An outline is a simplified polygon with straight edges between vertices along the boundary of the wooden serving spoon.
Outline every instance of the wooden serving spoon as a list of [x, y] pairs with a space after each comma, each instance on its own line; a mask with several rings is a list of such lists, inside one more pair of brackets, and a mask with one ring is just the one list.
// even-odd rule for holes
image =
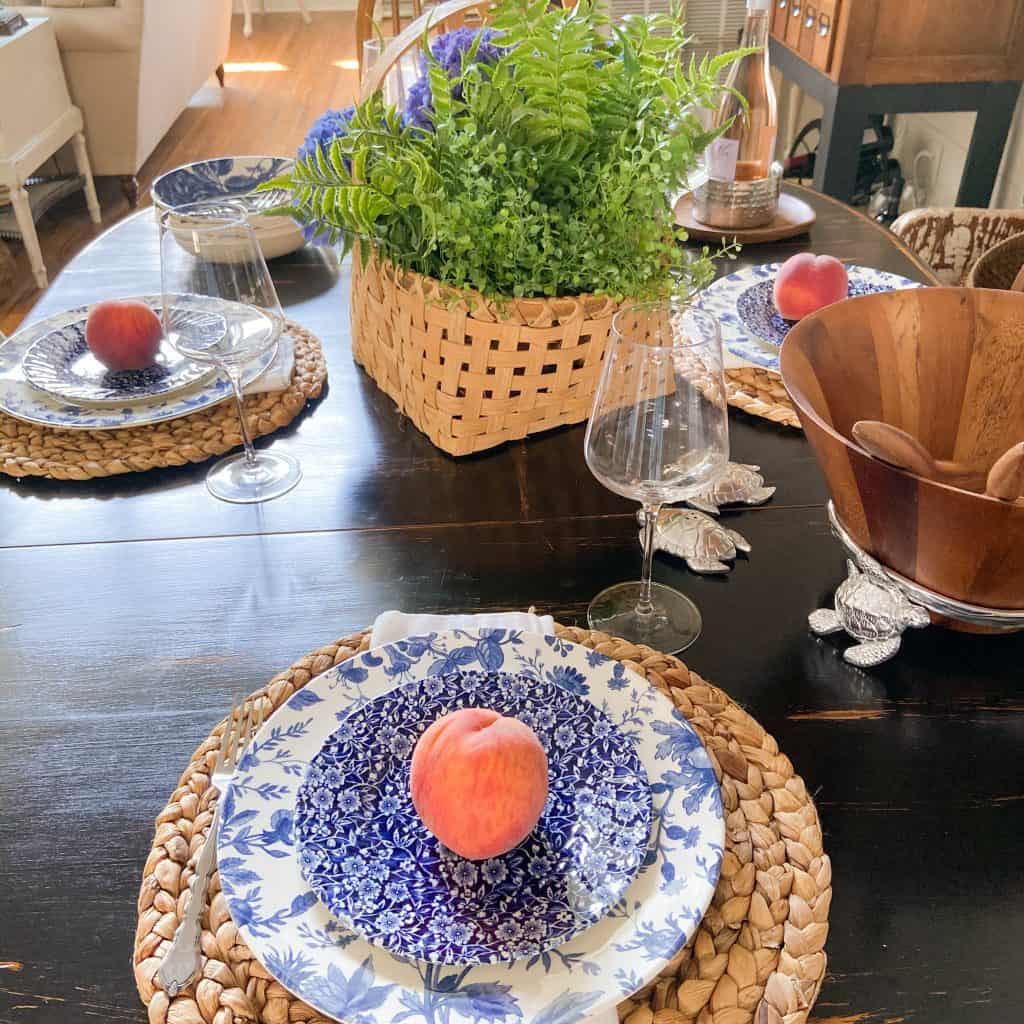
[[981, 491], [986, 485], [986, 476], [961, 463], [945, 460], [936, 460], [917, 438], [896, 426], [879, 421], [861, 419], [852, 426], [852, 435], [855, 441], [876, 458], [912, 473], [945, 484], [971, 490]]
[[985, 493], [989, 496], [1005, 501], [1012, 502], [1024, 496], [1024, 441], [1013, 446], [995, 462], [988, 473]]

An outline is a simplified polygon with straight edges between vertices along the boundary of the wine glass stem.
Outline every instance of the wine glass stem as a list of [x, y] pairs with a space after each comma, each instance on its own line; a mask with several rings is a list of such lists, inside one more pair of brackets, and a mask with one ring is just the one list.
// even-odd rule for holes
[[649, 616], [653, 614], [654, 610], [651, 594], [655, 530], [661, 505], [644, 503], [643, 507], [644, 515], [643, 546], [643, 559], [640, 594], [636, 607], [636, 615], [641, 616]]
[[250, 466], [255, 464], [257, 456], [248, 427], [240, 374], [235, 370], [229, 368], [228, 372], [239, 417], [241, 433], [245, 452], [246, 463]]

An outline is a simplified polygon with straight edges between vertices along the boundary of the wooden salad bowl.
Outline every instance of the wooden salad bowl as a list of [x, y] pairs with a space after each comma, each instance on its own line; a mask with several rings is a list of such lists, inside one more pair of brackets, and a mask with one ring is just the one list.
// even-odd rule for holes
[[921, 288], [874, 294], [839, 302], [807, 317], [789, 331], [781, 352], [781, 374], [828, 484], [839, 518], [857, 544], [891, 569], [933, 591], [961, 601], [996, 609], [1024, 609], [1024, 500], [1009, 502], [921, 477], [878, 460], [851, 440], [851, 427], [859, 420], [882, 420], [916, 436], [935, 458], [961, 462], [983, 474], [1010, 447], [1024, 439], [1024, 294], [1006, 291], [956, 288]]

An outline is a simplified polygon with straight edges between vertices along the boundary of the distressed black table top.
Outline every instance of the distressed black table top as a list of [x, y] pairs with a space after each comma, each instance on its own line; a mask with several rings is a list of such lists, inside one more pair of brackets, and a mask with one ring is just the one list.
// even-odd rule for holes
[[[582, 458], [583, 427], [568, 428], [458, 462], [436, 451], [349, 358], [348, 270], [311, 248], [272, 266], [286, 313], [322, 338], [331, 375], [327, 395], [286, 430], [266, 441], [299, 457], [305, 476], [296, 491], [263, 507], [228, 506], [207, 496], [202, 465], [80, 484], [0, 478], [0, 1024], [146, 1019], [129, 969], [137, 890], [156, 815], [195, 746], [239, 690], [251, 690], [298, 655], [368, 623], [383, 609], [474, 611], [534, 605], [568, 623], [583, 623], [587, 602], [600, 588], [639, 572], [634, 507], [592, 480]], [[834, 868], [830, 971], [813, 1019], [840, 1024], [1003, 1022], [1024, 1017], [1024, 766], [1024, 637], [980, 638], [930, 630], [910, 633], [897, 660], [867, 675], [842, 662], [840, 641], [814, 639], [806, 629], [806, 613], [828, 599], [843, 575], [843, 554], [826, 526], [824, 484], [802, 435], [737, 414], [732, 417], [733, 456], [760, 465], [779, 491], [770, 504], [727, 517], [754, 547], [726, 578], [701, 578], [659, 555], [655, 577], [691, 594], [704, 612], [704, 635], [684, 656], [694, 668], [726, 689], [772, 732], [816, 795]], [[159, 291], [158, 245], [151, 210], [108, 231], [69, 265], [39, 303], [33, 317], [110, 296]], [[747, 249], [741, 262], [768, 262], [810, 248], [926, 281], [929, 275], [881, 229], [831, 200], [808, 193], [819, 218], [809, 237]]]

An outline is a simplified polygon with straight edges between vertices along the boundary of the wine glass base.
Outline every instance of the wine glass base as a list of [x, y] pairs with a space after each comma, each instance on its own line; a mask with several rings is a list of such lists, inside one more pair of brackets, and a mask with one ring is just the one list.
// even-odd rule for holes
[[636, 608], [642, 584], [638, 581], [616, 584], [599, 593], [590, 603], [587, 615], [590, 628], [611, 634], [633, 643], [644, 644], [661, 652], [671, 654], [685, 650], [698, 638], [702, 629], [702, 618], [696, 605], [687, 597], [678, 591], [657, 583], [651, 584], [651, 597], [654, 607], [653, 614], [641, 616], [637, 614]]
[[285, 494], [296, 486], [302, 475], [301, 466], [293, 457], [281, 453], [260, 451], [253, 462], [248, 462], [244, 452], [233, 455], [218, 461], [211, 469], [206, 478], [206, 485], [211, 494], [218, 499], [235, 503], [255, 503], [267, 501]]

